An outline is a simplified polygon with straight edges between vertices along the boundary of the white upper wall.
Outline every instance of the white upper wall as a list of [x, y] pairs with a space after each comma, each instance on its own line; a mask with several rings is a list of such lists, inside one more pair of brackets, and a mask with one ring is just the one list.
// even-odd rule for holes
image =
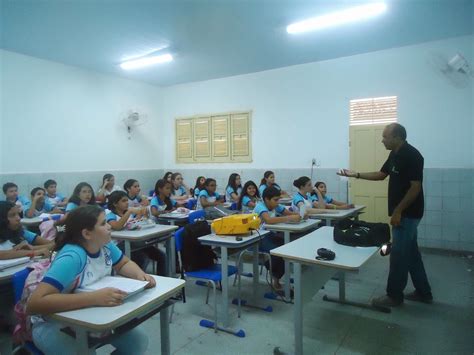
[[[0, 144], [1, 149], [0, 172], [7, 173], [35, 172], [115, 170], [134, 169], [152, 169], [164, 166], [160, 160], [164, 145], [159, 139], [159, 130], [161, 99], [161, 89], [147, 84], [101, 74], [57, 63], [0, 50], [1, 99]], [[138, 109], [148, 115], [148, 123], [135, 129], [130, 140], [123, 124], [119, 119], [130, 109]]]
[[288, 67], [275, 70], [208, 81], [179, 85], [164, 89], [164, 128], [169, 134], [164, 136], [165, 168], [194, 167], [198, 165], [176, 164], [175, 155], [174, 119], [181, 116], [253, 109], [253, 164], [209, 164], [209, 168], [286, 168], [310, 166], [311, 158], [316, 157], [324, 168], [335, 168], [348, 166], [349, 100], [353, 99], [393, 95], [399, 96], [399, 122], [407, 128], [409, 142], [419, 148], [425, 158], [425, 166], [433, 168], [473, 167], [473, 89], [472, 79], [463, 87], [456, 87], [433, 63], [438, 56], [449, 58], [457, 52], [462, 53], [474, 67], [473, 43], [474, 36], [464, 36], [451, 39], [398, 48], [326, 61]]

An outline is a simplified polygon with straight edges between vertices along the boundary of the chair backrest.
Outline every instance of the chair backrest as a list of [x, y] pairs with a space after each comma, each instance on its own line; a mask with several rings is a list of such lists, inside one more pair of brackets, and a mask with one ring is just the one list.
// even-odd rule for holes
[[176, 251], [180, 253], [182, 251], [183, 241], [183, 237], [184, 227], [180, 227], [174, 234]]
[[32, 269], [28, 268], [19, 271], [14, 274], [12, 278], [12, 282], [14, 290], [14, 303], [16, 304], [21, 298], [26, 280]]
[[237, 203], [235, 202], [233, 202], [230, 207], [230, 210], [237, 210]]
[[148, 192], [149, 197], [152, 197], [154, 195], [155, 191], [154, 188], [153, 190], [149, 190], [149, 194]]
[[196, 210], [198, 211], [194, 211], [189, 214], [188, 219], [189, 223], [195, 223], [196, 219], [197, 220], [205, 217], [205, 211], [203, 210]]
[[190, 210], [195, 208], [195, 207], [197, 203], [197, 199], [189, 199], [186, 204], [186, 208], [190, 209]]

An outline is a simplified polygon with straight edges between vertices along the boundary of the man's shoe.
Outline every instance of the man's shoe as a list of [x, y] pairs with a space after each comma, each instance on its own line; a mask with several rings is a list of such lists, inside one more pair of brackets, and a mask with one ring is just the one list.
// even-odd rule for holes
[[372, 299], [372, 305], [375, 307], [395, 307], [399, 306], [403, 304], [403, 300], [397, 300], [393, 298], [386, 295], [376, 298]]
[[406, 295], [405, 294], [405, 299], [412, 301], [425, 303], [428, 304], [432, 304], [433, 302], [433, 298], [430, 294], [430, 296], [424, 296], [420, 295], [416, 290], [412, 292]]

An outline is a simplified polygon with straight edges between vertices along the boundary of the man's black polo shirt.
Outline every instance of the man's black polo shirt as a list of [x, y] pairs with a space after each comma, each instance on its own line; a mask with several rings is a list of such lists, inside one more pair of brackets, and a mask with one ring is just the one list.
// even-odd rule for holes
[[[389, 216], [392, 216], [394, 210], [406, 194], [410, 187], [410, 181], [423, 181], [423, 174], [424, 158], [416, 148], [406, 142], [399, 148], [398, 152], [392, 151], [381, 169], [381, 171], [389, 175], [388, 202], [388, 208]], [[420, 219], [423, 215], [424, 209], [423, 187], [414, 202], [403, 211], [402, 216], [404, 217]]]

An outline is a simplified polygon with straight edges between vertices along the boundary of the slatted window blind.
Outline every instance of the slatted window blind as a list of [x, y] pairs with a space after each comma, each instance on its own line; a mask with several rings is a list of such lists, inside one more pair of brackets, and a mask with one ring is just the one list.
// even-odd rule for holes
[[388, 124], [393, 122], [397, 122], [397, 96], [389, 96], [385, 97], [351, 100], [350, 103], [350, 125], [373, 125]]

